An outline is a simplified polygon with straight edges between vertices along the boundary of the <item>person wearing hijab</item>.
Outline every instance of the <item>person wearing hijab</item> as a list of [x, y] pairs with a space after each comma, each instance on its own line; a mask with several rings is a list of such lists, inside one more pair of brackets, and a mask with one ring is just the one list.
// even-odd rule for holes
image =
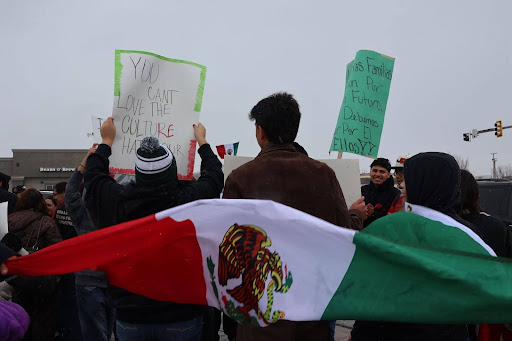
[[[406, 196], [405, 200], [409, 203], [426, 207], [441, 212], [468, 227], [480, 236], [480, 231], [472, 224], [464, 220], [457, 215], [455, 209], [461, 201], [460, 180], [460, 169], [456, 161], [451, 155], [435, 152], [419, 153], [404, 162], [404, 181], [402, 185], [405, 189]], [[441, 324], [429, 324], [390, 322], [356, 321], [351, 333], [352, 341], [407, 341], [411, 340], [420, 341], [465, 341], [470, 339], [470, 333], [467, 325]], [[477, 336], [472, 333], [472, 337]]]

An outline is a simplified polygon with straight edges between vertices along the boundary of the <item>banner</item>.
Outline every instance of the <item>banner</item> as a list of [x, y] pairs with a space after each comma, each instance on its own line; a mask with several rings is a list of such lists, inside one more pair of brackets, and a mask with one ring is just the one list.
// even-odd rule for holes
[[385, 114], [395, 59], [376, 52], [361, 50], [356, 53], [356, 58], [347, 65], [346, 75], [345, 92], [343, 101], [331, 145], [330, 151], [348, 152], [372, 158], [377, 158], [384, 121]]
[[135, 154], [143, 138], [147, 136], [153, 136], [158, 138], [161, 144], [165, 144], [173, 153], [176, 159], [179, 179], [192, 180], [195, 156], [196, 144], [192, 125], [198, 123], [200, 113], [205, 82], [206, 67], [192, 62], [167, 58], [149, 52], [116, 50], [115, 59], [115, 82], [113, 112], [114, 122], [116, 126], [116, 136], [112, 149], [112, 155], [110, 159], [111, 173], [134, 174]]

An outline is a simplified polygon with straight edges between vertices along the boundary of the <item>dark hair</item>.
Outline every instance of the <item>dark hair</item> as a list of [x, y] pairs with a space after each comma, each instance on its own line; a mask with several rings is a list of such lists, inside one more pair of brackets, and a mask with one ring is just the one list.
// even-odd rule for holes
[[375, 166], [379, 166], [384, 168], [388, 170], [388, 172], [391, 171], [391, 165], [388, 159], [384, 158], [377, 158], [371, 163], [370, 168], [374, 167]]
[[60, 182], [55, 185], [54, 188], [57, 194], [60, 194], [65, 192], [65, 187], [66, 189], [67, 182]]
[[266, 98], [261, 100], [254, 106], [249, 115], [249, 119], [255, 121], [257, 125], [263, 129], [269, 141], [276, 144], [283, 144], [292, 143], [295, 139], [298, 131], [301, 115], [297, 101], [288, 93], [283, 92], [276, 93]]
[[20, 197], [17, 203], [15, 208], [15, 212], [25, 210], [31, 210], [45, 215], [49, 215], [48, 209], [42, 195], [38, 190], [31, 188], [21, 193]]
[[57, 202], [56, 201], [53, 197], [53, 195], [49, 195], [46, 199], [45, 197], [45, 200], [51, 200], [55, 206], [57, 206]]
[[461, 190], [461, 202], [459, 210], [459, 214], [467, 214], [476, 215], [481, 212], [481, 207], [479, 201], [479, 188], [476, 180], [470, 172], [466, 170], [461, 170], [461, 182], [460, 186]]

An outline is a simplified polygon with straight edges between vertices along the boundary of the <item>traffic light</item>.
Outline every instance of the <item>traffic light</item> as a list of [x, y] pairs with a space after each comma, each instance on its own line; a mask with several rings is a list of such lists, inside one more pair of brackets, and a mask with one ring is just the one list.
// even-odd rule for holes
[[469, 142], [470, 140], [470, 133], [463, 133], [463, 140]]
[[496, 137], [501, 137], [503, 136], [502, 127], [502, 122], [503, 121], [499, 120], [494, 124], [495, 126], [495, 133]]

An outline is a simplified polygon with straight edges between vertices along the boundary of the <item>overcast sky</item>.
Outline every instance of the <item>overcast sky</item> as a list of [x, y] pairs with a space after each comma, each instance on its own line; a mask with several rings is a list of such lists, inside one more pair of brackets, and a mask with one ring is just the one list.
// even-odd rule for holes
[[[11, 149], [34, 148], [88, 148], [94, 140], [86, 134], [91, 131], [91, 115], [109, 117], [112, 108], [114, 81], [114, 49], [127, 49], [148, 51], [172, 58], [188, 60], [208, 66], [201, 118], [207, 129], [207, 140], [213, 145], [240, 141], [239, 155], [254, 156], [260, 151], [254, 136], [254, 126], [246, 116], [257, 101], [276, 91], [286, 91], [293, 94], [299, 102], [303, 116], [297, 139], [313, 158], [336, 158], [328, 153], [343, 96], [346, 65], [360, 49], [373, 50], [396, 58], [379, 154], [394, 162], [400, 154], [428, 151], [444, 151], [470, 160], [469, 169], [477, 175], [490, 174], [492, 152], [497, 152], [498, 165], [512, 165], [512, 129], [504, 131], [504, 137], [496, 138], [493, 133], [484, 134], [469, 143], [462, 140], [462, 134], [473, 129], [492, 128], [496, 119], [502, 119], [504, 125], [512, 125], [512, 1], [263, 1], [123, 1], [4, 1], [0, 13], [1, 72], [0, 93], [1, 126], [0, 141], [0, 157], [12, 157]], [[343, 158], [360, 158], [361, 171], [367, 171], [371, 160], [346, 153]]]

